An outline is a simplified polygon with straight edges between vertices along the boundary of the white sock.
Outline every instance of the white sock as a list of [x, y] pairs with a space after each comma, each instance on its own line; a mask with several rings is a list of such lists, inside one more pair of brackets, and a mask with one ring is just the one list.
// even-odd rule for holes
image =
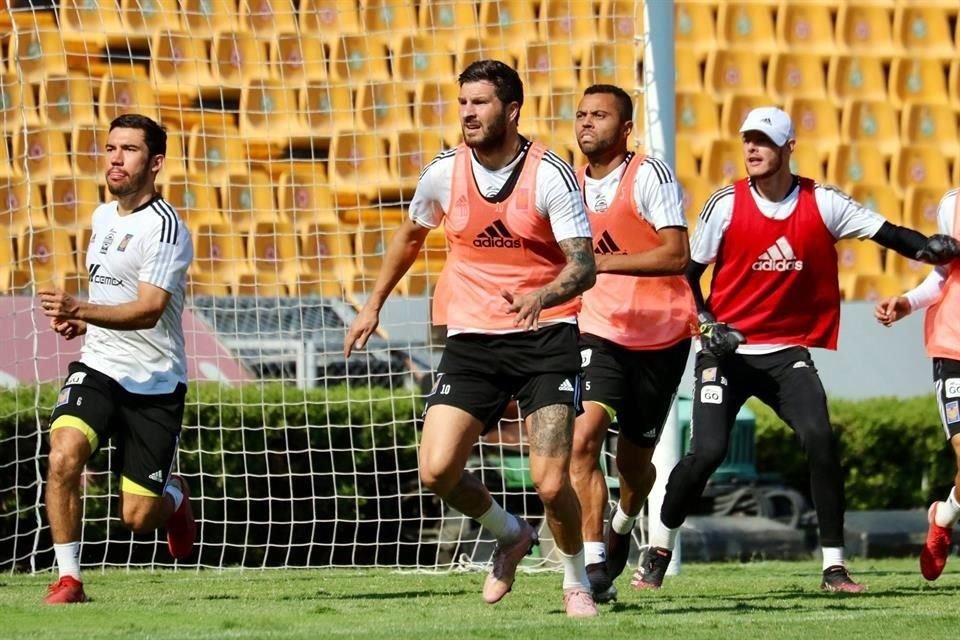
[[650, 543], [652, 546], [673, 550], [675, 546], [677, 536], [679, 532], [679, 528], [669, 528], [662, 526], [654, 529], [650, 536]]
[[520, 534], [521, 530], [520, 524], [517, 518], [503, 509], [495, 500], [489, 510], [476, 519], [484, 528], [491, 532], [498, 541], [509, 541], [513, 540]]
[[844, 547], [822, 547], [823, 565], [823, 571], [833, 566], [845, 566], [844, 553]]
[[174, 511], [178, 510], [183, 502], [184, 496], [179, 487], [169, 482], [164, 489], [164, 493], [168, 495], [172, 498], [174, 506]]
[[585, 564], [588, 565], [600, 563], [604, 563], [606, 559], [605, 550], [605, 542], [584, 541], [584, 548]]
[[557, 551], [562, 563], [564, 571], [563, 589], [582, 588], [588, 591], [591, 590], [589, 579], [586, 572], [583, 550], [573, 555], [568, 555], [559, 550], [558, 547]]
[[78, 541], [62, 544], [54, 544], [54, 549], [59, 573], [59, 577], [70, 576], [81, 582], [79, 561], [80, 549], [80, 543]]
[[614, 514], [611, 520], [611, 527], [614, 532], [621, 535], [629, 533], [633, 530], [637, 517], [636, 515], [632, 516], [626, 514], [621, 505], [618, 501], [618, 504]]
[[955, 494], [955, 488], [953, 488], [946, 500], [938, 504], [935, 514], [935, 520], [936, 524], [942, 527], [951, 527], [955, 524], [960, 513], [960, 503], [958, 503]]

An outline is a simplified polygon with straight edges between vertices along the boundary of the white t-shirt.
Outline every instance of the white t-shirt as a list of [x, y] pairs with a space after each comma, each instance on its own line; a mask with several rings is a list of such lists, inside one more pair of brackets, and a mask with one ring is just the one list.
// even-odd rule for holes
[[[836, 240], [851, 238], [865, 239], [872, 238], [886, 221], [881, 215], [865, 207], [837, 188], [829, 185], [814, 184], [814, 194], [819, 211], [826, 227]], [[724, 235], [732, 220], [734, 199], [734, 186], [727, 186], [715, 192], [707, 201], [700, 215], [698, 226], [691, 240], [691, 260], [703, 264], [710, 264], [715, 262]], [[800, 192], [798, 183], [791, 192], [780, 202], [772, 202], [763, 198], [752, 186], [750, 191], [762, 215], [774, 220], [784, 220], [792, 214], [798, 202]], [[768, 344], [748, 344], [739, 348], [738, 353], [755, 355], [775, 352], [786, 348], [790, 345]]]
[[111, 330], [89, 324], [80, 360], [92, 368], [111, 377], [132, 393], [155, 395], [173, 392], [178, 384], [187, 382], [187, 364], [181, 318], [184, 306], [187, 270], [193, 258], [193, 246], [189, 231], [172, 207], [159, 196], [135, 211], [123, 216], [118, 214], [116, 201], [100, 205], [93, 213], [91, 238], [86, 257], [89, 274], [89, 299], [91, 303], [114, 306], [138, 299], [138, 283], [142, 281], [161, 288], [172, 294], [157, 324], [153, 328], [138, 330]]
[[[683, 210], [681, 190], [669, 166], [661, 160], [647, 156], [636, 171], [633, 187], [633, 199], [640, 209], [639, 214], [658, 230], [667, 227], [687, 227]], [[584, 198], [589, 208], [598, 213], [605, 211], [613, 201], [627, 166], [626, 160], [619, 167], [601, 179], [594, 179], [586, 174], [584, 184]]]
[[[929, 306], [938, 299], [948, 276], [947, 266], [940, 265], [935, 267], [927, 277], [915, 288], [904, 294], [910, 304], [912, 311], [925, 308]], [[937, 215], [938, 233], [948, 235], [953, 235], [954, 215], [956, 202], [960, 189], [955, 189], [946, 193], [939, 203]]]

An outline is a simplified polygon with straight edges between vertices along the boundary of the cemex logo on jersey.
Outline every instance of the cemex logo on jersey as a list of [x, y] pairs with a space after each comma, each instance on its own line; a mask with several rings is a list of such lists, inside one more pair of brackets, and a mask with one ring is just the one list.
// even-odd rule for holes
[[123, 286], [123, 281], [114, 277], [100, 274], [98, 273], [101, 267], [101, 264], [93, 264], [88, 266], [89, 276], [89, 281], [94, 283], [115, 286]]
[[594, 249], [595, 254], [601, 255], [606, 254], [614, 254], [623, 255], [627, 253], [627, 252], [620, 249], [608, 231], [604, 231], [601, 235], [601, 237]]
[[786, 237], [781, 236], [778, 240], [759, 256], [752, 266], [753, 271], [767, 271], [771, 272], [798, 271], [803, 270], [803, 261], [797, 258], [791, 246]]
[[521, 241], [513, 238], [509, 231], [501, 220], [497, 220], [479, 233], [473, 241], [473, 245], [477, 247], [518, 249], [521, 248]]

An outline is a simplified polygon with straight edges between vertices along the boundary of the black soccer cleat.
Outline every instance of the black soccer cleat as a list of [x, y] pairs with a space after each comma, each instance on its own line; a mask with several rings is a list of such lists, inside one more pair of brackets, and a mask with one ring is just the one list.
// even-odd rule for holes
[[619, 534], [609, 528], [606, 537], [605, 545], [606, 547], [606, 570], [611, 582], [615, 581], [622, 573], [628, 560], [631, 543], [631, 533]]
[[617, 591], [607, 571], [606, 564], [602, 562], [587, 565], [586, 570], [595, 602], [600, 603], [609, 602], [615, 600], [617, 595]]
[[865, 585], [854, 582], [850, 577], [846, 567], [842, 565], [835, 565], [824, 570], [821, 585], [821, 589], [828, 592], [851, 593], [858, 593], [862, 592], [866, 589]]
[[631, 586], [635, 589], [645, 590], [650, 589], [657, 589], [661, 587], [672, 556], [672, 551], [664, 548], [651, 546], [644, 551], [638, 568], [631, 580]]

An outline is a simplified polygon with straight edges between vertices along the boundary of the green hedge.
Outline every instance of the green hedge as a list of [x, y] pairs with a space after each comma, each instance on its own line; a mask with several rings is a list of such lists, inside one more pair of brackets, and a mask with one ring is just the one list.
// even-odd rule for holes
[[[953, 453], [945, 439], [933, 394], [909, 399], [880, 398], [857, 401], [834, 400], [829, 403], [831, 420], [838, 438], [842, 463], [846, 473], [847, 509], [905, 509], [925, 506], [932, 497], [942, 498], [949, 489], [956, 472]], [[757, 466], [761, 473], [781, 473], [787, 484], [809, 495], [809, 475], [803, 451], [792, 431], [763, 404], [752, 399], [750, 406], [757, 418], [756, 440]]]

